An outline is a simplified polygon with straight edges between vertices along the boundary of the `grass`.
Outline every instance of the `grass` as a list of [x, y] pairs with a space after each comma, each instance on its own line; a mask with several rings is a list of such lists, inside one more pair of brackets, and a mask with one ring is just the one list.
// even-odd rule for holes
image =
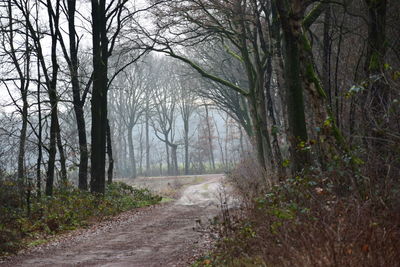
[[4, 256], [12, 254], [23, 248], [41, 244], [56, 234], [75, 229], [87, 226], [95, 222], [128, 210], [141, 207], [155, 204], [161, 202], [162, 198], [151, 193], [146, 189], [137, 189], [123, 183], [118, 182], [107, 186], [105, 195], [93, 195], [88, 192], [84, 192], [72, 187], [57, 188], [52, 197], [44, 196], [38, 199], [32, 199], [28, 208], [18, 193], [19, 191], [17, 185], [11, 181], [2, 181], [0, 185], [0, 256]]
[[160, 203], [168, 203], [169, 202], [174, 201], [174, 199], [169, 197], [162, 197], [162, 199]]

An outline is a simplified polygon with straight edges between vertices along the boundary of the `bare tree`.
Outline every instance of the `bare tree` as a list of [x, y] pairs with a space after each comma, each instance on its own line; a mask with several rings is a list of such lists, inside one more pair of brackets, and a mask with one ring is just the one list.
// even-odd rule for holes
[[[29, 44], [30, 40], [28, 31], [16, 17], [13, 13], [13, 5], [11, 0], [7, 1], [7, 14], [5, 14], [8, 19], [8, 24], [1, 27], [3, 33], [1, 42], [5, 59], [6, 61], [10, 60], [14, 70], [17, 72], [17, 77], [15, 80], [11, 75], [11, 79], [7, 79], [11, 71], [7, 73], [2, 74], [6, 79], [2, 81], [7, 89], [8, 93], [14, 104], [20, 114], [22, 123], [19, 139], [18, 160], [18, 169], [17, 176], [21, 188], [24, 183], [25, 177], [25, 155], [28, 121], [28, 110], [29, 108], [28, 97], [30, 82], [31, 52], [31, 48]], [[19, 90], [19, 95], [17, 99], [15, 99], [8, 85], [8, 80]], [[23, 28], [17, 32], [14, 27]], [[22, 101], [22, 106], [18, 103]], [[17, 38], [14, 36], [18, 34]]]
[[[57, 59], [57, 45], [58, 43], [56, 31], [58, 30], [60, 15], [60, 1], [56, 1], [55, 4], [48, 1], [44, 3], [48, 16], [48, 25], [51, 42], [50, 57], [51, 73], [49, 72], [48, 63], [45, 59], [44, 49], [42, 43], [42, 38], [41, 33], [37, 31], [38, 27], [37, 25], [38, 21], [31, 12], [32, 7], [29, 5], [30, 1], [13, 1], [14, 5], [21, 13], [24, 18], [24, 23], [25, 23], [33, 42], [33, 46], [36, 52], [45, 81], [46, 88], [48, 93], [51, 107], [51, 116], [49, 156], [46, 185], [46, 194], [51, 196], [53, 189], [54, 175], [56, 155], [56, 149], [58, 148], [60, 157], [61, 169], [61, 177], [64, 182], [67, 180], [66, 161], [64, 151], [62, 144], [58, 114], [58, 108], [57, 79], [59, 71], [59, 67]], [[34, 8], [39, 9], [40, 7], [39, 3], [35, 3]]]
[[[254, 146], [258, 156], [258, 163], [265, 168], [274, 166], [274, 161], [266, 117], [266, 106], [264, 89], [266, 68], [270, 53], [268, 35], [265, 27], [268, 23], [269, 12], [260, 1], [239, 1], [223, 2], [211, 0], [188, 1], [170, 1], [156, 11], [157, 31], [154, 36], [147, 34], [157, 45], [153, 49], [165, 53], [186, 63], [206, 78], [226, 86], [244, 96], [248, 101], [254, 135]], [[244, 87], [211, 72], [200, 64], [178, 51], [175, 44], [190, 46], [208, 40], [217, 38], [222, 39], [228, 52], [243, 64], [247, 76], [248, 86]], [[174, 39], [168, 38], [172, 34]]]
[[134, 178], [137, 176], [137, 165], [135, 153], [133, 134], [134, 127], [136, 126], [146, 110], [145, 100], [146, 96], [146, 89], [149, 72], [148, 67], [135, 64], [124, 70], [124, 71], [115, 81], [115, 86], [112, 87], [113, 105], [115, 105], [114, 112], [114, 117], [120, 116], [122, 119], [127, 132], [129, 155], [130, 159], [131, 177]]
[[171, 175], [176, 175], [178, 171], [177, 152], [178, 144], [174, 143], [175, 125], [177, 101], [177, 96], [174, 90], [176, 86], [177, 80], [171, 70], [172, 69], [172, 65], [171, 61], [168, 61], [164, 58], [159, 60], [160, 68], [153, 74], [158, 75], [156, 84], [152, 91], [154, 109], [155, 111], [155, 116], [151, 118], [152, 127], [157, 138], [165, 144], [166, 154], [166, 160], [168, 168], [168, 173]]
[[79, 63], [78, 59], [79, 45], [79, 39], [77, 42], [77, 34], [75, 22], [76, 14], [76, 0], [68, 0], [66, 4], [64, 0], [63, 3], [66, 8], [65, 12], [68, 20], [68, 27], [69, 51], [68, 51], [64, 42], [63, 34], [59, 31], [57, 31], [64, 57], [68, 65], [70, 74], [73, 97], [73, 103], [78, 133], [78, 138], [80, 155], [79, 164], [79, 188], [86, 191], [88, 188], [87, 180], [88, 162], [89, 155], [88, 153], [86, 131], [86, 126], [84, 114], [84, 109], [83, 109], [88, 91], [92, 81], [90, 78], [82, 94], [81, 86], [79, 79]]
[[[183, 122], [183, 129], [184, 151], [184, 172], [187, 176], [189, 173], [189, 169], [190, 165], [189, 158], [189, 152], [190, 130], [190, 120], [197, 107], [196, 101], [198, 98], [197, 93], [198, 89], [195, 87], [200, 85], [197, 80], [189, 76], [183, 76], [179, 77], [179, 81], [177, 84], [178, 88], [177, 89], [179, 94], [179, 98], [177, 99], [180, 112]], [[182, 71], [179, 72], [182, 73]]]

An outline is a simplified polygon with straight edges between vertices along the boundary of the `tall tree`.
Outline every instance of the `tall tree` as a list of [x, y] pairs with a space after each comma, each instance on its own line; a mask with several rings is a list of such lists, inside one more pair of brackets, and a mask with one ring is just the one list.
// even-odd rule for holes
[[13, 13], [13, 5], [11, 0], [7, 1], [7, 9], [8, 25], [5, 27], [1, 26], [4, 32], [2, 41], [2, 45], [5, 54], [11, 59], [11, 62], [18, 75], [18, 82], [12, 79], [14, 85], [18, 88], [22, 104], [22, 108], [11, 92], [5, 80], [2, 81], [6, 87], [10, 97], [20, 113], [22, 124], [19, 137], [18, 160], [17, 175], [19, 184], [21, 189], [24, 183], [25, 177], [25, 164], [26, 144], [28, 120], [28, 108], [29, 110], [28, 96], [30, 81], [30, 63], [31, 53], [29, 45], [30, 40], [27, 28], [21, 31], [22, 37], [24, 39], [23, 44], [21, 47], [15, 39], [15, 35], [17, 32], [14, 28], [15, 25], [20, 26], [16, 18]]
[[[314, 129], [321, 127], [328, 118], [334, 127], [336, 123], [333, 118], [328, 117], [327, 108], [324, 103], [326, 96], [318, 76], [315, 70], [315, 65], [312, 52], [312, 48], [305, 33], [326, 8], [328, 3], [323, 2], [317, 3], [307, 15], [306, 11], [313, 2], [302, 0], [279, 1], [275, 0], [274, 3], [276, 5], [283, 35], [284, 74], [286, 87], [286, 104], [288, 112], [289, 134], [289, 139], [291, 144], [292, 168], [294, 172], [300, 171], [310, 163], [310, 154], [306, 147], [310, 132], [315, 136]], [[319, 156], [326, 155], [325, 151], [319, 151]], [[307, 102], [309, 112], [306, 113], [305, 102]], [[321, 164], [324, 164], [324, 160], [320, 158]], [[307, 121], [310, 124], [307, 130]], [[306, 120], [306, 114], [310, 117]]]
[[91, 192], [104, 193], [105, 189], [105, 174], [106, 152], [107, 113], [108, 60], [109, 56], [108, 48], [107, 25], [106, 0], [92, 0], [92, 34], [93, 56], [93, 84], [91, 109], [92, 115], [91, 144]]
[[[274, 161], [266, 117], [266, 106], [264, 85], [267, 63], [270, 54], [269, 40], [266, 31], [267, 20], [269, 16], [268, 10], [263, 9], [261, 1], [230, 1], [224, 2], [212, 0], [195, 1], [188, 0], [184, 1], [170, 1], [156, 12], [158, 29], [152, 40], [159, 44], [153, 49], [167, 54], [188, 64], [206, 78], [226, 86], [247, 98], [253, 131], [253, 141], [257, 156], [258, 162], [263, 169], [274, 168]], [[247, 77], [248, 86], [244, 87], [211, 72], [186, 55], [177, 52], [176, 44], [188, 46], [200, 43], [204, 40], [220, 38], [231, 56], [242, 63]], [[163, 35], [163, 33], [174, 34], [174, 40]], [[172, 16], [180, 18], [172, 20]]]
[[[69, 68], [73, 97], [73, 105], [76, 119], [76, 123], [78, 132], [79, 154], [80, 159], [79, 160], [79, 188], [86, 191], [88, 188], [87, 180], [88, 166], [88, 157], [89, 157], [87, 145], [86, 128], [84, 113], [84, 106], [87, 93], [91, 84], [91, 79], [90, 79], [82, 95], [79, 79], [79, 72], [78, 53], [79, 49], [77, 39], [76, 41], [77, 35], [75, 22], [76, 14], [76, 0], [67, 0], [66, 10], [66, 14], [68, 21], [69, 52], [67, 50], [62, 33], [59, 29], [57, 32], [61, 45], [64, 57], [66, 60]], [[63, 0], [65, 5], [65, 0]]]
[[175, 127], [177, 100], [177, 95], [173, 90], [175, 89], [178, 82], [176, 76], [172, 72], [173, 68], [172, 65], [172, 61], [164, 60], [160, 59], [160, 67], [154, 74], [158, 76], [157, 79], [158, 79], [152, 92], [155, 114], [151, 119], [153, 129], [157, 138], [165, 144], [167, 166], [169, 175], [176, 175], [178, 171], [177, 152], [178, 144], [174, 143]]
[[189, 174], [189, 169], [190, 165], [189, 158], [190, 124], [190, 120], [194, 111], [197, 107], [195, 101], [197, 98], [196, 92], [193, 83], [194, 79], [190, 79], [190, 83], [187, 77], [185, 79], [181, 79], [178, 84], [179, 92], [178, 105], [183, 122], [183, 129], [184, 151], [184, 174], [187, 175]]
[[[60, 12], [60, 2], [59, 0], [54, 3], [48, 0], [45, 3], [47, 13], [50, 38], [51, 40], [50, 58], [51, 64], [51, 74], [49, 71], [48, 64], [45, 59], [46, 57], [44, 53], [40, 32], [38, 32], [32, 21], [31, 7], [27, 4], [30, 1], [14, 1], [14, 4], [23, 15], [24, 19], [35, 49], [45, 81], [46, 88], [48, 93], [51, 107], [50, 118], [51, 122], [50, 127], [49, 156], [47, 172], [46, 187], [46, 195], [52, 195], [54, 180], [57, 146], [60, 154], [61, 170], [61, 177], [64, 182], [66, 181], [67, 177], [66, 165], [64, 151], [61, 140], [60, 125], [58, 115], [58, 107], [57, 82], [59, 70], [59, 66], [57, 58], [57, 47], [58, 41], [56, 32], [59, 26]], [[35, 8], [39, 9], [40, 5], [36, 3]], [[38, 19], [35, 19], [35, 23], [38, 23]]]
[[309, 160], [308, 152], [297, 148], [299, 144], [308, 140], [308, 135], [307, 131], [305, 114], [303, 90], [301, 76], [301, 55], [303, 30], [302, 29], [302, 19], [304, 16], [304, 7], [301, 0], [292, 0], [287, 2], [279, 1], [275, 1], [279, 15], [283, 33], [284, 45], [283, 49], [285, 62], [284, 67], [287, 101], [290, 135], [291, 149], [293, 169], [296, 171], [300, 171]]
[[105, 0], [91, 0], [92, 14], [93, 74], [93, 83], [91, 113], [92, 113], [91, 144], [92, 149], [91, 158], [91, 192], [104, 193], [105, 189], [105, 176], [107, 115], [108, 111], [107, 106], [107, 93], [113, 81], [124, 69], [138, 60], [148, 50], [145, 50], [138, 55], [133, 55], [129, 62], [118, 68], [109, 78], [109, 59], [112, 55], [116, 44], [121, 42], [121, 38], [120, 33], [127, 22], [136, 14], [142, 11], [131, 6], [132, 12], [126, 5], [129, 0], [112, 0], [108, 2]]

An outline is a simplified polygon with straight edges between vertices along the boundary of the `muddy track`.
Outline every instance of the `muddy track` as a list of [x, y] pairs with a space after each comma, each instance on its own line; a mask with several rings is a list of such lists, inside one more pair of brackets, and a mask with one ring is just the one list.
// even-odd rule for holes
[[79, 230], [63, 239], [21, 254], [6, 262], [0, 263], [0, 266], [136, 266], [140, 267], [155, 266], [189, 266], [195, 257], [207, 250], [212, 242], [201, 230], [218, 212], [217, 206], [219, 202], [218, 196], [221, 189], [220, 183], [223, 175], [206, 176], [206, 177], [196, 184], [186, 186], [182, 191], [178, 200], [134, 211], [124, 213], [110, 221], [86, 230]]

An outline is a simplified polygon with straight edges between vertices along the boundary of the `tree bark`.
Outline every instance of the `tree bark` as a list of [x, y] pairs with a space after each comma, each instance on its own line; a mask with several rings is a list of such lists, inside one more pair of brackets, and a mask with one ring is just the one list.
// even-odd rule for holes
[[[39, 81], [37, 84], [37, 95], [38, 115], [38, 147], [37, 164], [36, 169], [37, 189], [37, 197], [39, 198], [41, 197], [42, 189], [42, 177], [41, 173], [42, 155], [42, 119], [41, 100], [41, 96], [40, 89], [41, 85]], [[38, 60], [37, 65], [37, 69], [38, 77], [40, 77], [40, 63]]]
[[170, 154], [168, 142], [168, 135], [164, 135], [165, 137], [166, 142], [165, 140], [166, 155], [166, 159], [168, 175], [171, 175], [172, 170], [170, 160]]
[[109, 121], [107, 118], [107, 134], [106, 132], [107, 138], [107, 149], [108, 161], [109, 165], [107, 173], [108, 174], [108, 178], [107, 183], [110, 184], [112, 183], [113, 179], [114, 162], [113, 155], [112, 146], [111, 131], [109, 123]]
[[[57, 1], [56, 6], [56, 15], [53, 17], [51, 10], [52, 6], [49, 0], [47, 2], [48, 7], [47, 9], [49, 18], [51, 34], [51, 51], [52, 73], [51, 80], [48, 74], [45, 66], [44, 57], [41, 50], [39, 54], [42, 64], [41, 64], [45, 74], [51, 108], [51, 112], [50, 141], [49, 156], [47, 176], [46, 185], [46, 195], [52, 195], [53, 191], [54, 177], [56, 154], [57, 139], [60, 134], [60, 129], [58, 117], [58, 109], [57, 84], [57, 78], [59, 67], [57, 60], [57, 36], [54, 30], [58, 28], [59, 12], [59, 1]], [[64, 155], [60, 155], [61, 161], [65, 168], [65, 159]], [[65, 170], [63, 167], [62, 174], [64, 179]], [[60, 153], [64, 151], [61, 149]], [[54, 17], [54, 25], [53, 23], [53, 19]]]
[[[385, 60], [385, 56], [387, 48], [386, 41], [386, 18], [387, 0], [365, 0], [368, 7], [368, 40], [367, 53], [365, 65], [365, 73], [370, 82], [367, 102], [371, 110], [371, 120], [383, 125], [382, 116], [383, 111], [387, 108], [389, 96], [388, 87], [383, 77]], [[373, 129], [380, 128], [379, 125], [372, 125]]]
[[105, 172], [106, 150], [107, 112], [107, 90], [108, 80], [107, 76], [108, 72], [108, 45], [106, 19], [106, 0], [92, 0], [92, 31], [93, 53], [93, 81], [92, 104], [91, 108], [92, 118], [91, 137], [92, 135], [91, 146], [92, 151], [91, 156], [91, 192], [96, 193], [104, 194], [105, 188]]
[[293, 172], [301, 171], [309, 162], [309, 156], [308, 152], [299, 146], [302, 142], [306, 142], [308, 138], [305, 115], [304, 100], [301, 73], [301, 61], [300, 63], [301, 51], [302, 19], [303, 15], [302, 4], [301, 0], [294, 0], [287, 2], [276, 0], [275, 2], [279, 15], [283, 34], [284, 44], [283, 48], [284, 54], [284, 72], [286, 88], [286, 98], [288, 115], [289, 129], [289, 139], [291, 146], [292, 168]]
[[[274, 163], [275, 167], [278, 171], [279, 177], [285, 177], [285, 171], [283, 165], [283, 159], [278, 139], [278, 134], [279, 124], [276, 118], [276, 114], [271, 91], [272, 75], [273, 75], [272, 68], [272, 56], [268, 59], [267, 74], [267, 78], [265, 84], [265, 90], [267, 105], [268, 114], [270, 119], [272, 123], [271, 131], [272, 139], [272, 143], [274, 158]], [[243, 146], [242, 133], [240, 129], [241, 137], [241, 146]]]
[[76, 6], [76, 0], [68, 0], [68, 16], [69, 38], [69, 43], [70, 57], [69, 66], [71, 78], [71, 82], [73, 95], [73, 102], [74, 110], [76, 118], [78, 134], [79, 149], [80, 153], [79, 166], [79, 183], [78, 187], [82, 190], [87, 190], [88, 188], [87, 180], [88, 170], [88, 153], [86, 131], [86, 125], [85, 121], [83, 108], [84, 104], [83, 99], [81, 99], [81, 91], [79, 82], [78, 69], [78, 48], [76, 42], [75, 20]]
[[143, 175], [143, 153], [144, 155], [143, 148], [143, 126], [142, 124], [140, 129], [139, 146], [139, 175]]
[[330, 35], [331, 25], [331, 11], [330, 6], [326, 9], [325, 13], [324, 22], [323, 36], [322, 65], [322, 80], [323, 88], [328, 96], [329, 105], [332, 107], [332, 95], [330, 83], [331, 82], [330, 77], [330, 68], [331, 46], [331, 39]]
[[128, 141], [129, 153], [131, 169], [130, 175], [131, 173], [131, 178], [136, 178], [137, 174], [136, 165], [136, 160], [134, 148], [133, 143], [133, 138], [132, 134], [133, 128], [134, 127], [130, 126], [128, 128]]
[[27, 96], [29, 85], [29, 77], [30, 79], [29, 66], [30, 60], [29, 43], [28, 26], [26, 29], [25, 38], [26, 60], [25, 65], [22, 69], [18, 60], [16, 53], [17, 52], [14, 46], [14, 33], [13, 8], [10, 0], [8, 0], [8, 6], [9, 32], [8, 39], [10, 47], [10, 51], [6, 52], [11, 58], [13, 64], [18, 74], [20, 82], [19, 86], [19, 90], [21, 95], [22, 104], [22, 108], [18, 110], [20, 110], [22, 120], [22, 124], [19, 137], [18, 157], [17, 170], [17, 177], [20, 191], [23, 187], [25, 178], [25, 163], [26, 141], [27, 132], [28, 116], [28, 101]]
[[210, 159], [213, 172], [215, 169], [215, 163], [213, 147], [213, 139], [211, 129], [209, 113], [208, 106], [209, 105], [205, 104], [206, 118], [207, 128], [208, 138], [208, 142], [210, 154]]
[[55, 112], [51, 112], [51, 116], [50, 135], [49, 154], [48, 159], [48, 164], [46, 182], [46, 187], [45, 191], [47, 196], [51, 196], [53, 194], [54, 174], [55, 169], [56, 147], [56, 138], [57, 134], [55, 128], [56, 130], [56, 119]]
[[184, 154], [185, 160], [185, 167], [184, 165], [185, 172], [184, 170], [185, 175], [188, 175], [189, 173], [189, 136], [189, 120], [184, 120], [184, 150], [185, 156]]
[[146, 142], [146, 176], [149, 176], [150, 174], [150, 142], [149, 137], [150, 139], [149, 132], [149, 101], [150, 100], [146, 99], [146, 108], [145, 129], [146, 127], [145, 131], [146, 137], [145, 136]]
[[178, 175], [178, 166], [177, 155], [177, 151], [178, 145], [174, 144], [171, 145], [172, 161], [172, 175]]
[[272, 167], [274, 162], [268, 130], [266, 118], [265, 99], [264, 89], [258, 89], [257, 91], [248, 96], [250, 114], [251, 116], [253, 127], [253, 133], [254, 133], [252, 142], [257, 152], [257, 158], [260, 165], [265, 171]]
[[57, 147], [59, 152], [60, 158], [60, 162], [61, 168], [60, 173], [61, 171], [61, 180], [64, 186], [65, 185], [66, 185], [68, 180], [67, 178], [66, 159], [63, 146], [62, 144], [62, 140], [60, 128], [58, 118], [57, 120], [58, 127], [57, 132]]

